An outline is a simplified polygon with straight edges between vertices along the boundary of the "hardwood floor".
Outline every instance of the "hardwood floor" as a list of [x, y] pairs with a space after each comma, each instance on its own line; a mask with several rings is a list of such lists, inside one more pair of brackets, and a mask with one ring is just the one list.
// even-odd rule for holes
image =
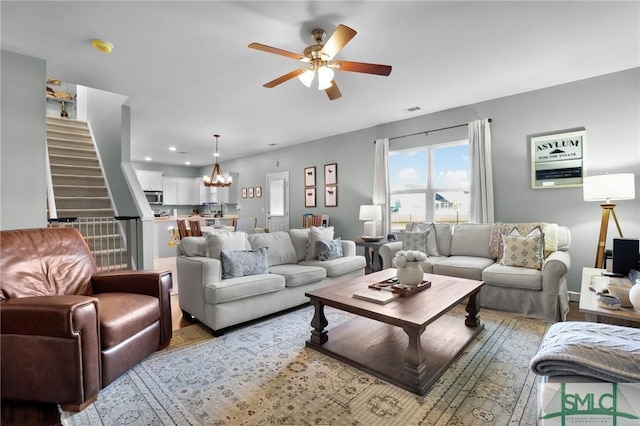
[[[60, 414], [55, 404], [48, 404], [21, 403], [2, 401], [0, 424], [7, 426], [60, 426]], [[171, 296], [172, 315], [172, 325], [174, 330], [176, 330], [193, 324], [182, 317], [182, 313], [179, 306], [178, 295], [176, 294]], [[578, 303], [574, 302], [570, 302], [570, 312], [567, 318], [570, 321], [584, 321], [584, 315], [578, 311]]]

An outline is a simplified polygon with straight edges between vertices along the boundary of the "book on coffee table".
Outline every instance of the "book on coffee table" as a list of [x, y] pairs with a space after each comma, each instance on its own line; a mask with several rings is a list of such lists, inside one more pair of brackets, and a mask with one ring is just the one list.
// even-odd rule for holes
[[353, 293], [353, 297], [358, 299], [365, 300], [380, 304], [385, 304], [390, 302], [400, 297], [400, 295], [390, 291], [384, 291], [368, 288], [359, 291], [355, 293]]

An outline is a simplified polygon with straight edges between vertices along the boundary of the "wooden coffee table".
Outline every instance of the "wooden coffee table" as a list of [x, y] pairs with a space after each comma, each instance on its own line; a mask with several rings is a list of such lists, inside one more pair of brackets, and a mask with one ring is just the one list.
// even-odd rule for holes
[[[387, 269], [375, 273], [306, 293], [315, 308], [311, 336], [306, 345], [419, 395], [424, 395], [462, 351], [484, 328], [479, 319], [478, 293], [485, 282], [480, 281], [428, 274], [423, 276], [432, 282], [431, 287], [406, 298], [400, 298], [383, 305], [351, 297], [354, 292], [367, 288], [367, 286], [396, 276], [396, 269]], [[330, 328], [331, 339], [329, 339], [328, 323], [324, 311], [326, 305], [358, 315], [358, 317], [334, 328]], [[460, 302], [468, 298], [465, 317], [448, 312]]]

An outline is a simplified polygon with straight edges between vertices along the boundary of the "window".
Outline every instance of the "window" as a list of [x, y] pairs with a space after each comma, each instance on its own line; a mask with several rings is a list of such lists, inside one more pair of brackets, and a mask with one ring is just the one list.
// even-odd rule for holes
[[408, 222], [442, 222], [453, 223], [468, 222], [470, 209], [470, 157], [468, 140], [450, 143], [425, 146], [393, 151], [389, 153], [390, 213], [392, 230], [404, 229]]

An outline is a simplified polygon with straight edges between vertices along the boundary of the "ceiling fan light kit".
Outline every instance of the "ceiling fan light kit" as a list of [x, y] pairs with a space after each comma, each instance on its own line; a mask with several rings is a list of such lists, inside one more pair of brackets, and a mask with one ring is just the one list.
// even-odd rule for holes
[[334, 79], [334, 70], [372, 74], [386, 76], [390, 74], [392, 67], [387, 65], [373, 64], [358, 62], [335, 60], [333, 59], [357, 33], [353, 29], [340, 24], [329, 38], [326, 43], [323, 43], [326, 33], [323, 29], [315, 29], [310, 33], [316, 44], [306, 47], [303, 54], [299, 54], [259, 43], [251, 43], [248, 47], [269, 53], [273, 53], [303, 62], [309, 65], [294, 70], [263, 85], [267, 88], [272, 88], [293, 78], [297, 77], [306, 87], [313, 87], [326, 92], [330, 100], [335, 100], [342, 96]]
[[204, 186], [209, 187], [227, 187], [231, 186], [232, 182], [232, 176], [225, 176], [222, 171], [218, 161], [219, 156], [218, 147], [218, 140], [221, 135], [213, 135], [216, 141], [215, 146], [215, 151], [214, 156], [216, 157], [216, 161], [214, 166], [210, 177], [205, 177], [203, 183]]

